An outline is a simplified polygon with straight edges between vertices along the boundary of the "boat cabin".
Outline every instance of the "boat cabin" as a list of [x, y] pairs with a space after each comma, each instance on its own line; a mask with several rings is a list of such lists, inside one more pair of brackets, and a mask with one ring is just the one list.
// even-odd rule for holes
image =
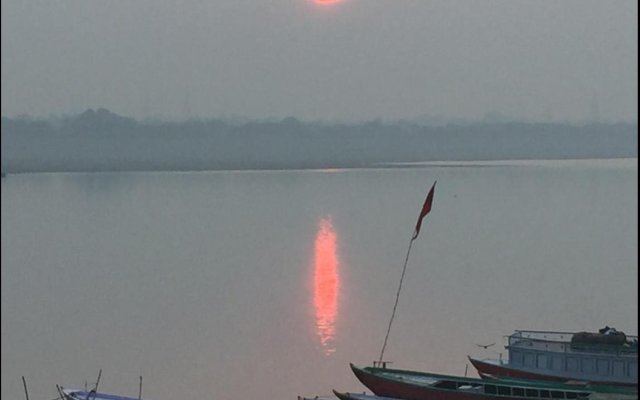
[[508, 337], [508, 362], [511, 367], [546, 375], [571, 376], [582, 380], [627, 382], [637, 384], [638, 372], [637, 356], [638, 352], [638, 336], [625, 336], [623, 341], [616, 340], [615, 345], [595, 333], [593, 340], [585, 339], [586, 335], [582, 335], [579, 340], [575, 340], [578, 334], [565, 332], [531, 331], [517, 331]]

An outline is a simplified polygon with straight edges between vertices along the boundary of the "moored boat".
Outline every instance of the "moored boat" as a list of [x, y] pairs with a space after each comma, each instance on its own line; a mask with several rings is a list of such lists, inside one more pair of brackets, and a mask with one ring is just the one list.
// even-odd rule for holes
[[97, 392], [93, 391], [89, 391], [78, 389], [62, 389], [61, 391], [64, 398], [63, 400], [139, 400], [137, 397], [135, 398]]
[[468, 358], [481, 376], [490, 375], [499, 378], [517, 378], [556, 381], [576, 380], [602, 384], [633, 387], [638, 388], [638, 336], [629, 336], [606, 327], [599, 333], [578, 332], [526, 331], [518, 330], [507, 338], [508, 360]]
[[[570, 387], [581, 388], [585, 388], [588, 390], [601, 393], [612, 393], [633, 394], [637, 394], [637, 387], [631, 387], [615, 385], [599, 384], [586, 381], [570, 380], [560, 382], [563, 384]], [[495, 381], [503, 383], [516, 384], [536, 382], [545, 383], [550, 381], [537, 381], [528, 379], [514, 378], [500, 377], [500, 378], [487, 374], [480, 373], [482, 379]]]
[[520, 400], [559, 399], [605, 400], [629, 400], [638, 398], [637, 392], [627, 388], [604, 386], [594, 388], [587, 385], [579, 385], [575, 386], [553, 382], [519, 380], [514, 382], [485, 380], [484, 379], [452, 376], [422, 372], [371, 367], [359, 367], [351, 364], [352, 369], [357, 378], [377, 396], [396, 398], [407, 400], [474, 400], [491, 399]]
[[347, 392], [339, 392], [333, 389], [333, 393], [341, 400], [400, 400], [396, 398], [378, 396], [376, 395], [363, 393]]

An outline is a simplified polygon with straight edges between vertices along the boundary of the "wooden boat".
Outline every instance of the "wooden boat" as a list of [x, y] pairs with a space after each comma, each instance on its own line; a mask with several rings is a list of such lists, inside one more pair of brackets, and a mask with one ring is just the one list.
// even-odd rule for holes
[[[333, 393], [340, 399], [355, 400], [401, 400], [381, 397], [370, 394], [360, 393], [338, 392], [333, 389]], [[335, 396], [312, 396], [314, 397], [297, 396], [297, 400], [336, 400]]]
[[611, 386], [601, 386], [594, 388], [587, 385], [571, 385], [553, 382], [520, 380], [512, 382], [498, 380], [494, 381], [476, 378], [461, 377], [412, 371], [370, 367], [360, 367], [350, 364], [353, 371], [357, 378], [377, 396], [396, 398], [407, 400], [481, 400], [486, 399], [523, 400], [558, 399], [605, 400], [625, 400], [638, 399], [637, 391], [627, 388]]
[[[632, 387], [615, 385], [599, 384], [586, 381], [570, 380], [560, 382], [563, 384], [572, 387], [581, 388], [585, 388], [591, 391], [602, 393], [612, 393], [633, 394], [637, 394], [637, 387]], [[516, 378], [500, 377], [500, 378], [487, 374], [480, 373], [481, 379], [496, 381], [502, 383], [519, 384], [523, 383], [525, 384], [533, 382], [546, 383], [550, 381], [537, 381], [528, 379]]]
[[487, 374], [500, 378], [505, 377], [555, 381], [578, 380], [601, 384], [638, 387], [638, 336], [629, 336], [615, 330], [613, 334], [579, 332], [523, 331], [518, 330], [508, 337], [508, 359], [481, 359], [469, 357], [470, 362], [477, 370], [480, 375]]
[[400, 400], [396, 398], [378, 396], [371, 394], [362, 393], [348, 392], [339, 392], [333, 389], [333, 393], [341, 400]]
[[315, 396], [311, 397], [299, 396], [298, 394], [297, 399], [298, 400], [336, 400], [332, 397], [328, 396]]
[[62, 389], [61, 391], [64, 398], [63, 400], [139, 400], [137, 397], [135, 398], [116, 395], [96, 392], [92, 390], [93, 391], [89, 391], [78, 389]]

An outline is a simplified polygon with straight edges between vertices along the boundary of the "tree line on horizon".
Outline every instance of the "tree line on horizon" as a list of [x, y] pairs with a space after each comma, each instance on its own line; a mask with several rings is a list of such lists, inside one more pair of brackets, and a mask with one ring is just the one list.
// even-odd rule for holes
[[387, 163], [434, 161], [466, 161], [530, 159], [603, 158], [637, 157], [637, 123], [591, 123], [587, 124], [512, 122], [430, 125], [404, 121], [393, 122], [373, 121], [358, 123], [337, 123], [303, 122], [291, 117], [275, 121], [247, 121], [233, 123], [219, 119], [174, 121], [137, 121], [132, 118], [119, 116], [105, 109], [90, 110], [77, 115], [48, 119], [36, 119], [27, 117], [9, 118], [3, 117], [1, 121], [2, 153], [2, 171], [10, 173], [25, 172], [153, 170], [285, 169], [290, 168], [336, 168], [367, 167]]

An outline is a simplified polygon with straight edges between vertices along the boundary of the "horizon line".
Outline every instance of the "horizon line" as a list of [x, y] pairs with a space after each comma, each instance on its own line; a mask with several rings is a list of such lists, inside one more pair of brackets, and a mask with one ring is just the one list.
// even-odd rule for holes
[[87, 113], [105, 112], [111, 115], [140, 122], [172, 122], [217, 121], [241, 123], [261, 122], [265, 123], [272, 122], [282, 122], [286, 121], [302, 123], [347, 124], [380, 123], [410, 123], [426, 125], [485, 124], [532, 123], [582, 125], [589, 124], [617, 124], [621, 123], [634, 125], [638, 125], [638, 120], [618, 119], [614, 120], [605, 118], [591, 119], [587, 118], [579, 119], [560, 119], [515, 117], [500, 113], [490, 112], [481, 117], [476, 118], [425, 114], [412, 117], [378, 117], [367, 119], [329, 118], [319, 119], [308, 119], [292, 115], [281, 117], [277, 116], [263, 117], [255, 117], [244, 115], [200, 116], [196, 115], [179, 117], [161, 114], [138, 117], [117, 113], [103, 107], [89, 108], [82, 111], [73, 113], [51, 113], [46, 116], [26, 113], [16, 113], [12, 115], [0, 115], [2, 119], [45, 121], [77, 117]]

